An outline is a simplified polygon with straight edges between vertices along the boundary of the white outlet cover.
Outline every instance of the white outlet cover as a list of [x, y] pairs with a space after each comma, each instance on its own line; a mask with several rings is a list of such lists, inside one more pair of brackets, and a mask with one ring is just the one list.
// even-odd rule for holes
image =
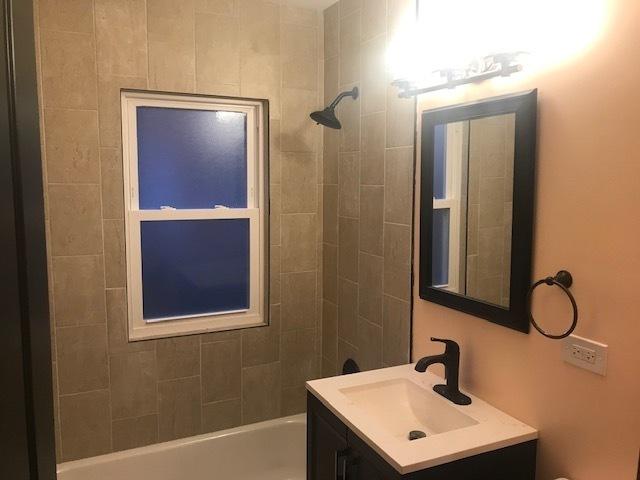
[[[602, 376], [606, 375], [608, 349], [608, 345], [588, 339], [575, 335], [571, 335], [563, 340], [563, 357], [564, 361], [576, 366], [593, 372]], [[572, 356], [572, 347], [575, 345], [594, 351], [596, 356], [594, 364]]]

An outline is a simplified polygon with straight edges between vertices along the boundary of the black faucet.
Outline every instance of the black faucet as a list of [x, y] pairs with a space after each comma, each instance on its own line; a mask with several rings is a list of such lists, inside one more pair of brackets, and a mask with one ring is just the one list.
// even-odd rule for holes
[[446, 385], [438, 384], [433, 387], [434, 391], [458, 405], [467, 405], [471, 404], [471, 398], [461, 392], [458, 386], [459, 370], [460, 350], [459, 346], [455, 341], [446, 339], [440, 339], [431, 337], [431, 341], [435, 341], [445, 343], [446, 347], [443, 354], [424, 357], [416, 363], [415, 370], [419, 372], [425, 372], [428, 366], [437, 363], [442, 363], [445, 368]]

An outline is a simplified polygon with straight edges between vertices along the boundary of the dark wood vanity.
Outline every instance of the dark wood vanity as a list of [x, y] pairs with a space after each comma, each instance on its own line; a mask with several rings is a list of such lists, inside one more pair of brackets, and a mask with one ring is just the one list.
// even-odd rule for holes
[[401, 474], [352, 431], [335, 415], [320, 402], [312, 393], [308, 393], [307, 400], [307, 480], [535, 480], [536, 448], [537, 440], [532, 440], [512, 446], [465, 458], [411, 473]]

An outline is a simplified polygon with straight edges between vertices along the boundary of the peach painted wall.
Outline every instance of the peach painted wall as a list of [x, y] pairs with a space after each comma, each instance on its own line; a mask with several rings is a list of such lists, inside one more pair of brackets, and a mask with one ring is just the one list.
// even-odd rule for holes
[[[562, 362], [561, 342], [545, 339], [534, 331], [525, 335], [420, 299], [416, 288], [414, 304], [413, 360], [442, 349], [428, 340], [431, 335], [456, 339], [462, 347], [461, 381], [467, 390], [539, 429], [538, 479], [545, 480], [565, 476], [573, 480], [636, 480], [640, 440], [640, 199], [640, 3], [636, 0], [609, 0], [607, 26], [589, 50], [561, 64], [542, 70], [528, 70], [514, 77], [423, 96], [421, 110], [533, 88], [539, 88], [539, 120], [533, 277], [537, 279], [565, 268], [573, 273], [575, 281], [573, 290], [580, 308], [580, 322], [575, 333], [610, 345], [607, 376], [602, 377]], [[544, 289], [535, 298], [534, 312], [548, 328], [562, 329], [570, 320], [568, 302], [556, 290]], [[416, 273], [420, 255], [416, 249], [415, 266]]]

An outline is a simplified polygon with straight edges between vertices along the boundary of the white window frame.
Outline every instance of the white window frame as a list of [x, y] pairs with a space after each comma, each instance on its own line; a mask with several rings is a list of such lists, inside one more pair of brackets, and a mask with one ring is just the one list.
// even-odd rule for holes
[[447, 285], [437, 285], [436, 287], [459, 293], [460, 281], [460, 222], [462, 191], [462, 162], [466, 152], [463, 151], [464, 121], [446, 124], [446, 144], [445, 199], [433, 199], [433, 209], [449, 209], [449, 246], [448, 281]]
[[[186, 335], [266, 325], [267, 319], [265, 299], [268, 298], [266, 280], [267, 233], [266, 228], [265, 137], [264, 106], [262, 101], [122, 90], [121, 94], [122, 122], [123, 170], [125, 209], [128, 313], [128, 335], [130, 341]], [[139, 205], [138, 176], [137, 107], [152, 107], [216, 111], [245, 112], [247, 120], [247, 208], [226, 208], [213, 205], [211, 209], [178, 209], [140, 210]], [[248, 310], [218, 312], [186, 316], [144, 320], [143, 315], [141, 242], [140, 231], [141, 221], [152, 221], [223, 219], [237, 219], [248, 218], [250, 226], [250, 253], [249, 306]]]

